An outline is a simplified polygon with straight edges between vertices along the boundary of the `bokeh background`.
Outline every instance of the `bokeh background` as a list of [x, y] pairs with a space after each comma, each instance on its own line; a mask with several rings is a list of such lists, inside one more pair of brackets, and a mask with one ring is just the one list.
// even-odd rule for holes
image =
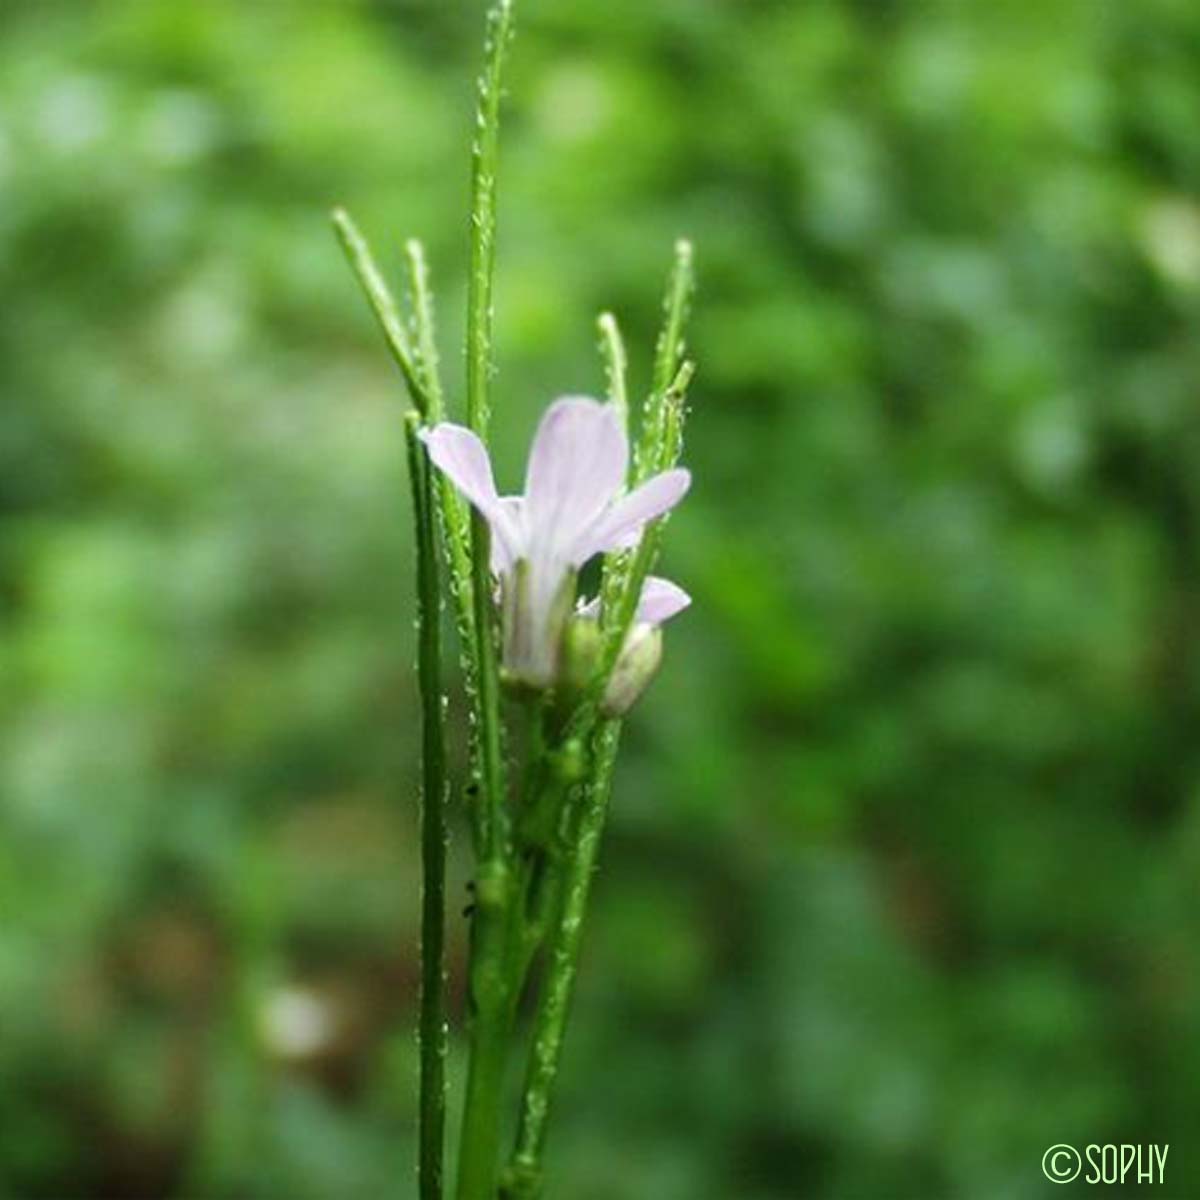
[[[691, 341], [700, 364], [687, 450], [697, 487], [671, 527], [665, 568], [697, 601], [670, 629], [666, 668], [630, 724], [550, 1152], [552, 1194], [565, 1200], [1015, 1200], [1055, 1193], [1039, 1166], [1050, 1143], [1170, 1142], [1164, 1196], [1192, 1195], [1200, 1176], [1194, 1121], [1200, 1109], [1200, 341], [1200, 7], [1188, 1], [522, 0], [506, 116], [498, 293], [498, 454], [511, 484], [539, 410], [558, 392], [601, 389], [592, 320], [603, 306], [620, 314], [643, 392], [672, 239], [695, 238], [701, 284]], [[411, 553], [397, 381], [325, 221], [332, 203], [348, 204], [394, 272], [405, 236], [424, 237], [436, 271], [447, 372], [459, 381], [468, 142], [482, 3], [306, 0], [10, 0], [0, 13], [0, 1195], [18, 1200], [372, 1200], [413, 1195], [416, 708]], [[455, 1005], [460, 1005], [464, 931], [452, 917]], [[454, 895], [467, 898], [460, 838]]]

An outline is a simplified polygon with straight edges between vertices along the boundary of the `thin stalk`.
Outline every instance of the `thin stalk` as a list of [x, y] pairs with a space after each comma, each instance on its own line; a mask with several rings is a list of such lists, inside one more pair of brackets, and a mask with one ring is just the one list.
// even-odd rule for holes
[[468, 292], [467, 369], [467, 423], [485, 442], [490, 418], [489, 386], [492, 370], [493, 289], [496, 236], [496, 185], [499, 151], [499, 120], [502, 74], [507, 44], [512, 34], [513, 0], [499, 0], [488, 12], [484, 70], [479, 81], [476, 136], [472, 147], [471, 204]]
[[662, 428], [659, 449], [658, 470], [666, 470], [678, 463], [683, 447], [683, 431], [688, 389], [695, 372], [695, 363], [685, 360], [680, 365], [664, 397]]
[[[405, 243], [416, 345], [416, 362], [429, 397], [428, 423], [435, 424], [444, 418], [444, 397], [435, 332], [435, 314], [428, 269], [422, 245], [416, 238]], [[447, 544], [447, 556], [452, 588], [459, 602], [460, 632], [464, 616], [469, 626], [471, 616], [470, 597], [470, 533], [467, 505], [447, 476], [437, 472]]]
[[[472, 512], [470, 552], [477, 692], [475, 715], [479, 750], [478, 859], [475, 912], [473, 916], [470, 979], [469, 1063], [459, 1155], [458, 1200], [495, 1200], [500, 1138], [500, 1110], [515, 998], [515, 984], [509, 979], [513, 939], [519, 935], [519, 904], [514, 896], [507, 817], [498, 668], [489, 556], [489, 532], [485, 519]], [[473, 145], [466, 337], [466, 405], [468, 426], [486, 441], [491, 409], [489, 393], [493, 362], [492, 338], [496, 219], [496, 184], [502, 68], [512, 23], [512, 0], [500, 0], [489, 11], [485, 63], [479, 86], [476, 138]]]
[[693, 250], [690, 241], [679, 239], [675, 245], [675, 254], [664, 300], [664, 321], [657, 340], [651, 389], [643, 409], [641, 430], [635, 456], [635, 483], [640, 483], [658, 470], [663, 433], [664, 403], [680, 368], [684, 351], [684, 331], [694, 290]]
[[[654, 474], [675, 465], [681, 452], [684, 399], [695, 367], [683, 360], [684, 332], [695, 284], [692, 245], [687, 239], [677, 240], [663, 304], [664, 318], [656, 343], [651, 390], [643, 407], [640, 433], [634, 456], [634, 483], [641, 483]], [[597, 697], [616, 659], [635, 614], [643, 583], [656, 557], [661, 521], [646, 530], [636, 551], [611, 552], [605, 559], [601, 585], [602, 619], [608, 635], [604, 665], [594, 691]], [[610, 317], [614, 348], [601, 317], [602, 350], [609, 376], [624, 390], [624, 351], [615, 322]], [[610, 396], [615, 399], [618, 390], [610, 381]]]
[[605, 369], [608, 398], [619, 419], [623, 430], [628, 428], [627, 354], [615, 315], [606, 311], [599, 316], [597, 323], [600, 339], [600, 350]]
[[550, 948], [546, 972], [534, 1020], [534, 1032], [520, 1110], [515, 1149], [504, 1177], [506, 1200], [537, 1200], [543, 1189], [542, 1159], [552, 1096], [561, 1063], [563, 1040], [574, 992], [584, 922], [612, 788], [612, 779], [620, 733], [620, 721], [606, 721], [600, 727], [594, 740], [595, 766], [586, 791], [565, 869], [561, 912]]
[[[470, 743], [472, 771], [478, 782], [480, 754], [478, 731], [481, 727], [476, 660], [477, 649], [473, 601], [470, 518], [466, 503], [445, 474], [435, 471], [444, 548], [468, 706], [474, 715]], [[406, 242], [405, 251], [413, 320], [415, 362], [429, 397], [428, 421], [432, 424], [444, 419], [445, 405], [435, 333], [435, 311], [427, 264], [422, 244], [415, 238]], [[468, 808], [477, 851], [481, 840], [478, 804], [470, 804]]]
[[[619, 418], [622, 429], [628, 438], [629, 414], [627, 378], [627, 356], [623, 339], [615, 316], [610, 312], [603, 312], [597, 322], [600, 338], [600, 351], [605, 370], [608, 400]], [[610, 610], [618, 597], [632, 556], [629, 550], [614, 550], [606, 553], [603, 560], [600, 591], [603, 611]]]
[[355, 223], [344, 209], [336, 208], [330, 216], [347, 259], [375, 315], [386, 343], [403, 376], [413, 403], [423, 418], [428, 419], [431, 408], [431, 398], [425, 381], [418, 367], [410, 341], [394, 299], [370, 251], [368, 244]]
[[[496, 199], [501, 81], [506, 47], [512, 31], [512, 0], [501, 0], [489, 10], [484, 70], [479, 82], [476, 138], [473, 144], [466, 347], [467, 425], [486, 441], [491, 409], [489, 397], [493, 361], [492, 344], [496, 219]], [[499, 681], [492, 607], [488, 525], [478, 512], [471, 513], [472, 580], [478, 695], [477, 718], [481, 765], [481, 855], [485, 861], [496, 863], [505, 858], [504, 765], [501, 739]]]
[[435, 312], [428, 267], [423, 245], [419, 239], [411, 238], [405, 242], [405, 255], [411, 300], [415, 361], [429, 398], [428, 410], [424, 415], [427, 423], [436, 424], [444, 418], [444, 392], [440, 375], [440, 362], [437, 350]]
[[432, 470], [417, 434], [420, 418], [411, 413], [404, 424], [416, 531], [418, 612], [418, 674], [422, 716], [422, 789], [420, 809], [422, 873], [420, 966], [418, 1168], [420, 1200], [442, 1200], [446, 1109], [445, 1067], [447, 1051], [445, 999], [445, 884], [447, 833], [447, 779], [441, 661], [440, 608]]

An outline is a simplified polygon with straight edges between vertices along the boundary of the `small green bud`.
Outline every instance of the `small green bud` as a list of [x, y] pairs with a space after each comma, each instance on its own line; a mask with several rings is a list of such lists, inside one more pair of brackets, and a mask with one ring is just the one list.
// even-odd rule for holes
[[565, 694], [572, 695], [580, 693], [588, 686], [600, 666], [604, 640], [598, 622], [593, 618], [574, 616], [566, 625], [561, 650], [558, 684]]
[[587, 757], [584, 745], [578, 738], [572, 738], [565, 742], [555, 758], [554, 765], [556, 773], [563, 782], [570, 784], [578, 783], [584, 776], [587, 764]]
[[661, 663], [663, 650], [662, 635], [659, 626], [639, 623], [630, 631], [605, 690], [601, 705], [602, 712], [609, 717], [623, 716], [640, 697], [655, 675]]

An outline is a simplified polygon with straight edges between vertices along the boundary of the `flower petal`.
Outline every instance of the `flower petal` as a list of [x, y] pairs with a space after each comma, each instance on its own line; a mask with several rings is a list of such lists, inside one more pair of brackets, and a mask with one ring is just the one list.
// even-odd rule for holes
[[499, 500], [493, 477], [489, 456], [483, 443], [475, 433], [465, 427], [449, 423], [441, 423], [431, 428], [422, 429], [418, 435], [425, 444], [433, 463], [447, 475], [462, 494], [486, 516]]
[[[681, 587], [662, 577], [648, 576], [644, 582], [634, 620], [638, 624], [659, 625], [690, 606], [692, 599]], [[590, 619], [599, 619], [601, 612], [601, 602], [598, 596], [577, 608], [575, 616]]]
[[441, 423], [431, 428], [421, 430], [419, 436], [426, 446], [431, 460], [489, 523], [492, 536], [492, 565], [494, 570], [503, 570], [524, 553], [524, 543], [519, 501], [514, 498], [501, 499], [497, 493], [487, 449], [477, 435], [467, 428], [451, 423]]
[[680, 587], [672, 582], [660, 577], [648, 576], [644, 583], [636, 615], [636, 621], [658, 626], [688, 607], [692, 601], [690, 595]]
[[683, 468], [674, 468], [653, 477], [611, 506], [591, 527], [584, 531], [570, 551], [571, 560], [580, 565], [594, 555], [615, 548], [628, 546], [631, 537], [638, 534], [646, 523], [660, 516], [676, 505], [688, 491], [691, 481], [690, 472]]
[[504, 520], [504, 529], [501, 534], [497, 534], [497, 522], [491, 521], [492, 534], [490, 552], [490, 563], [492, 571], [499, 575], [513, 568], [521, 554], [524, 543], [524, 504], [521, 496], [499, 497], [498, 503], [501, 515]]
[[612, 406], [584, 397], [565, 397], [552, 404], [541, 420], [530, 453], [525, 488], [527, 529], [531, 550], [535, 546], [550, 555], [570, 558], [567, 552], [612, 500], [624, 483], [628, 460], [628, 441]]

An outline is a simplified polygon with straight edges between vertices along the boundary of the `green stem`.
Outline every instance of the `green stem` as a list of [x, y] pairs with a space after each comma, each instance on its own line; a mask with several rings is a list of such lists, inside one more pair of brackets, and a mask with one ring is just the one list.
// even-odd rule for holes
[[405, 243], [405, 255], [408, 273], [415, 339], [415, 361], [429, 398], [428, 410], [424, 415], [428, 423], [435, 424], [444, 419], [444, 390], [441, 383], [439, 358], [436, 342], [436, 328], [433, 298], [429, 280], [429, 272], [423, 245], [418, 239], [412, 238]]
[[422, 756], [421, 851], [422, 855], [421, 976], [419, 1030], [420, 1066], [418, 1141], [419, 1148], [418, 1175], [420, 1200], [442, 1200], [446, 1095], [445, 1068], [447, 1045], [445, 1002], [445, 880], [447, 832], [447, 786], [444, 715], [442, 694], [440, 615], [433, 484], [430, 466], [418, 435], [419, 417], [409, 414], [405, 426], [417, 539], [418, 630], [418, 673], [422, 710]]
[[457, 1200], [495, 1200], [503, 1088], [515, 999], [514, 983], [510, 976], [515, 911], [512, 876], [506, 867], [482, 865], [476, 883], [476, 905], [472, 926], [469, 981], [471, 1009], [468, 1070], [459, 1158]]
[[600, 336], [600, 349], [605, 368], [608, 398], [619, 419], [622, 429], [628, 429], [627, 355], [618, 324], [614, 315], [607, 311], [598, 316], [597, 325]]
[[345, 209], [338, 208], [332, 212], [331, 219], [347, 259], [375, 315], [386, 343], [403, 376], [413, 402], [422, 417], [428, 419], [431, 409], [431, 397], [417, 362], [397, 306], [361, 232]]
[[508, 1048], [509, 1025], [504, 1014], [478, 1012], [474, 1020], [470, 1042], [465, 1112], [471, 1118], [465, 1122], [460, 1150], [460, 1163], [457, 1200], [494, 1200], [497, 1184], [497, 1163], [500, 1146], [500, 1113]]
[[552, 1096], [561, 1063], [563, 1041], [576, 981], [583, 926], [611, 793], [613, 772], [620, 733], [620, 721], [603, 722], [595, 737], [595, 762], [565, 866], [562, 905], [550, 948], [546, 972], [534, 1021], [534, 1031], [521, 1104], [515, 1149], [505, 1176], [505, 1196], [513, 1200], [536, 1200], [542, 1193], [542, 1159]]
[[684, 332], [694, 288], [693, 250], [690, 241], [680, 239], [675, 246], [675, 255], [664, 300], [664, 320], [656, 345], [652, 387], [644, 405], [640, 435], [635, 455], [635, 483], [640, 483], [660, 469], [664, 433], [665, 401], [680, 368], [684, 351]]
[[[510, 978], [514, 940], [519, 938], [520, 906], [513, 893], [500, 708], [499, 678], [489, 556], [489, 531], [486, 521], [475, 511], [471, 520], [470, 556], [476, 675], [475, 733], [478, 739], [481, 794], [478, 800], [476, 906], [473, 922], [469, 987], [471, 1007], [468, 1074], [459, 1155], [458, 1200], [495, 1200], [500, 1134], [500, 1107], [517, 984]], [[485, 67], [480, 82], [476, 139], [473, 146], [466, 338], [466, 405], [468, 426], [486, 441], [489, 426], [496, 218], [496, 182], [502, 66], [512, 23], [512, 0], [500, 0], [489, 12]]]
[[[643, 408], [641, 429], [635, 453], [634, 479], [637, 484], [677, 463], [682, 447], [682, 431], [686, 394], [695, 366], [683, 360], [684, 332], [695, 284], [692, 243], [682, 239], [677, 242], [664, 300], [664, 319], [656, 344], [652, 386]], [[602, 622], [606, 633], [605, 652], [597, 679], [576, 725], [585, 728], [632, 625], [643, 583], [655, 561], [664, 518], [647, 526], [635, 550], [606, 555], [602, 579]], [[607, 368], [611, 401], [617, 405], [625, 391], [625, 353], [614, 318], [607, 314], [601, 316], [601, 349]]]
[[[492, 360], [493, 292], [496, 222], [496, 183], [502, 67], [512, 25], [512, 0], [501, 0], [489, 11], [484, 70], [480, 80], [476, 138], [473, 144], [466, 347], [467, 424], [486, 442], [491, 409], [489, 398]], [[489, 559], [489, 531], [485, 518], [473, 511], [471, 525], [472, 592], [475, 630], [478, 702], [477, 718], [481, 765], [480, 855], [486, 862], [499, 863], [505, 858], [504, 767], [501, 737], [499, 683], [491, 594], [492, 590]]]
[[492, 369], [493, 285], [496, 237], [496, 185], [499, 151], [499, 116], [502, 72], [506, 48], [512, 32], [513, 0], [499, 0], [488, 13], [484, 71], [479, 82], [476, 136], [472, 152], [466, 381], [468, 425], [485, 441], [490, 420], [489, 386]]
[[[467, 702], [474, 716], [470, 744], [472, 771], [478, 780], [481, 758], [478, 731], [481, 727], [472, 573], [470, 516], [466, 503], [445, 474], [436, 472], [441, 525]], [[410, 238], [405, 247], [413, 320], [415, 362], [428, 395], [428, 421], [433, 424], [443, 419], [445, 404], [435, 332], [435, 312], [428, 268], [422, 243]], [[468, 808], [476, 850], [481, 846], [480, 805], [471, 803]]]

